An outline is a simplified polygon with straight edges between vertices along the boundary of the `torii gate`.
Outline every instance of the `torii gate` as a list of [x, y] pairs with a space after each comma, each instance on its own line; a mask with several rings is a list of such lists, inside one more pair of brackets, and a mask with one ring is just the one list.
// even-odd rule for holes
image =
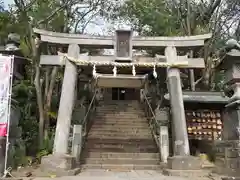
[[[174, 152], [174, 156], [180, 157], [184, 158], [190, 156], [188, 139], [182, 93], [180, 74], [179, 68], [196, 69], [205, 69], [204, 58], [188, 58], [188, 56], [178, 56], [176, 48], [180, 48], [186, 51], [193, 48], [204, 47], [205, 41], [211, 38], [211, 34], [193, 36], [177, 37], [133, 37], [131, 31], [116, 31], [116, 36], [92, 36], [75, 34], [57, 33], [38, 29], [34, 29], [34, 32], [39, 35], [42, 42], [69, 45], [67, 54], [51, 55], [41, 55], [40, 60], [40, 64], [54, 66], [58, 65], [65, 66], [65, 70], [63, 82], [55, 137], [53, 155], [49, 157], [49, 162], [55, 166], [68, 170], [73, 168], [67, 164], [66, 157], [68, 146], [69, 131], [70, 129], [74, 98], [77, 76], [77, 66], [93, 65], [94, 77], [96, 74], [96, 68], [100, 68], [106, 66], [112, 66], [116, 68], [119, 66], [139, 68], [146, 68], [165, 67], [167, 68], [168, 87], [170, 96], [172, 119], [174, 123], [175, 143], [179, 148]], [[122, 82], [127, 80], [129, 84], [134, 84], [133, 87], [141, 87], [145, 75], [138, 75], [133, 73], [133, 75], [124, 75], [118, 76], [115, 69], [113, 75], [105, 74], [99, 75], [97, 85], [105, 87], [108, 86], [112, 86], [112, 84], [106, 83], [106, 80], [112, 79], [117, 80]], [[159, 58], [147, 57], [135, 57], [131, 54], [133, 49], [147, 49], [149, 48], [157, 48], [165, 50], [165, 55]], [[87, 47], [100, 49], [99, 48], [115, 49], [115, 56], [92, 56], [80, 55], [80, 48], [84, 48]], [[60, 162], [61, 167], [58, 166]]]

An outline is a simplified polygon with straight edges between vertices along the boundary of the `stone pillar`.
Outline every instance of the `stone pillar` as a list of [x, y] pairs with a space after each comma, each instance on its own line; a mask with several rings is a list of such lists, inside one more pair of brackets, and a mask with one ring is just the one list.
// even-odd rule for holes
[[[77, 78], [77, 69], [76, 65], [71, 62], [67, 60], [66, 62], [64, 76], [63, 82], [59, 109], [58, 114], [56, 130], [55, 138], [54, 143], [54, 154], [67, 154], [68, 152], [68, 145], [69, 133], [71, 124], [72, 114], [74, 107], [75, 90]], [[80, 50], [78, 45], [70, 45], [68, 49], [68, 55], [71, 57], [78, 59], [79, 53]]]
[[[180, 72], [178, 68], [170, 68], [167, 70], [168, 86], [170, 98], [171, 111], [172, 115], [172, 120], [174, 124], [175, 141], [174, 146], [174, 155], [179, 156], [186, 156], [190, 155], [189, 145], [188, 138], [185, 114], [184, 107], [182, 91], [180, 75]], [[176, 48], [172, 47], [167, 47], [165, 51], [165, 55], [167, 60], [167, 62], [176, 62], [178, 58], [177, 57], [177, 53]]]
[[160, 148], [159, 146], [161, 160], [162, 162], [167, 163], [167, 159], [169, 156], [169, 132], [168, 134], [169, 126], [168, 128], [169, 120], [169, 114], [167, 109], [156, 109], [155, 112], [156, 119], [160, 125], [159, 130], [159, 142]]
[[76, 159], [77, 163], [79, 163], [80, 159], [81, 152], [82, 148], [82, 125], [74, 125], [73, 130], [73, 134], [72, 149], [72, 154]]
[[[173, 157], [168, 157], [168, 163], [167, 167], [168, 167], [164, 173], [167, 175], [180, 175], [185, 173], [184, 170], [188, 170], [187, 172], [191, 172], [189, 170], [199, 170], [201, 167], [200, 160], [199, 158], [190, 156], [190, 152], [189, 145], [187, 130], [185, 115], [183, 99], [181, 83], [180, 72], [178, 68], [168, 68], [167, 73], [168, 86], [170, 98], [171, 118], [173, 126], [174, 140], [174, 153]], [[178, 60], [176, 48], [174, 47], [167, 47], [165, 50], [165, 54], [167, 62], [172, 63]], [[177, 174], [180, 172], [182, 174]]]
[[216, 172], [223, 175], [236, 178], [234, 179], [240, 178], [240, 174], [239, 170], [240, 166], [240, 51], [232, 49], [225, 57], [218, 67], [220, 69], [225, 71], [225, 87], [226, 87], [225, 91], [226, 95], [230, 98], [229, 102], [226, 106], [225, 112], [223, 118], [223, 124], [222, 141], [218, 142], [216, 146], [217, 146], [216, 163]]
[[[54, 172], [61, 175], [71, 175], [75, 174], [78, 169], [75, 169], [76, 164], [76, 160], [74, 156], [69, 155], [69, 137], [72, 115], [74, 107], [75, 95], [75, 90], [77, 79], [77, 66], [73, 63], [67, 60], [66, 60], [64, 76], [60, 101], [60, 104], [58, 114], [56, 131], [55, 136], [53, 154], [42, 158], [41, 164], [41, 168], [48, 171]], [[68, 56], [74, 58], [78, 59], [80, 49], [77, 44], [69, 45], [68, 52]]]

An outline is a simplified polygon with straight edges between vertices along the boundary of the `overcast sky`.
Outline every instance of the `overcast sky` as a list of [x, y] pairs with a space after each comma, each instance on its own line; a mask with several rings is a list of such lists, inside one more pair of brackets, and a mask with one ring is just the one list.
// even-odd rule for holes
[[9, 4], [11, 4], [15, 1], [13, 0], [3, 0], [5, 8], [7, 8]]
[[[107, 22], [101, 18], [99, 17], [97, 17], [93, 19], [93, 23], [88, 24], [87, 28], [85, 29], [85, 33], [91, 34], [106, 35], [113, 32], [110, 30], [117, 29], [129, 29], [129, 27], [125, 25], [123, 24], [125, 23], [114, 23], [114, 24]], [[8, 8], [8, 6], [14, 3], [14, 0], [3, 0], [5, 8]]]

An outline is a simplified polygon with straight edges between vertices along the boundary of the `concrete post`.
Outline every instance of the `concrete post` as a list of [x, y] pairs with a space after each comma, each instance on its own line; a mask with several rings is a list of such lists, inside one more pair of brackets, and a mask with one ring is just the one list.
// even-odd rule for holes
[[[168, 85], [170, 97], [170, 101], [171, 107], [172, 118], [174, 125], [175, 140], [174, 145], [174, 155], [179, 156], [183, 156], [190, 155], [189, 145], [188, 138], [185, 114], [183, 100], [182, 89], [181, 85], [180, 72], [178, 68], [169, 68], [167, 71]], [[167, 47], [165, 50], [165, 55], [168, 63], [169, 62], [176, 62], [178, 58], [177, 56], [177, 52], [175, 47]]]
[[82, 125], [74, 125], [73, 132], [72, 150], [72, 154], [76, 159], [77, 162], [81, 161], [80, 160], [81, 151], [82, 147]]
[[[76, 82], [77, 78], [77, 69], [76, 65], [71, 62], [67, 60], [65, 69], [61, 95], [60, 104], [58, 114], [56, 130], [54, 145], [54, 149], [53, 153], [60, 154], [67, 154], [68, 152], [68, 144], [69, 134], [74, 103], [75, 91]], [[69, 46], [68, 50], [68, 54], [69, 56], [77, 59], [79, 55], [79, 51], [80, 51], [78, 44], [74, 44]]]

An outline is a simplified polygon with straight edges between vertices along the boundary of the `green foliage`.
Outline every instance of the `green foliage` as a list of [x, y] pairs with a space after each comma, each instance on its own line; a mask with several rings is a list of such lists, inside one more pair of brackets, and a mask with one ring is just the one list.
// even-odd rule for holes
[[10, 159], [12, 159], [15, 161], [10, 164], [13, 164], [13, 167], [16, 168], [19, 166], [24, 166], [28, 164], [28, 162], [29, 162], [27, 157], [25, 156], [26, 152], [24, 144], [25, 143], [21, 140], [17, 140], [17, 142], [13, 148], [11, 148], [9, 154], [12, 154], [13, 157]]
[[129, 21], [133, 26], [135, 30], [142, 34], [150, 35], [154, 36], [175, 35], [179, 32], [180, 26], [181, 25], [177, 22], [177, 18], [174, 13], [172, 13], [170, 9], [167, 8], [167, 3], [163, 0], [127, 0], [124, 5], [120, 8], [118, 16], [119, 16]]
[[52, 153], [54, 144], [55, 130], [56, 129], [51, 129], [49, 135], [49, 137], [45, 138], [43, 144], [42, 148], [41, 146], [40, 149], [36, 155], [36, 159], [40, 164], [41, 160], [42, 157]]
[[[29, 11], [29, 16], [34, 17], [33, 22], [34, 26], [39, 27], [39, 26], [38, 22], [46, 18], [47, 17], [54, 11], [61, 6], [60, 1], [50, 0], [36, 0], [36, 1], [33, 5], [31, 11]], [[65, 9], [61, 10], [57, 13], [45, 23], [43, 25], [44, 28], [49, 30], [56, 31], [62, 31], [65, 23], [65, 19], [64, 10]]]
[[12, 16], [11, 16], [10, 12], [3, 10], [5, 11], [1, 11], [0, 9], [0, 45], [5, 43], [6, 37], [7, 39], [8, 34], [12, 32], [15, 26], [15, 22], [16, 22], [14, 17]]
[[38, 143], [37, 145], [38, 129], [38, 122], [36, 114], [37, 114], [36, 109], [37, 111], [36, 96], [35, 89], [32, 84], [28, 81], [27, 80], [23, 80], [21, 81], [16, 81], [13, 85], [12, 94], [13, 100], [14, 98], [17, 103], [17, 108], [19, 108], [21, 112], [21, 118], [19, 124], [22, 129], [23, 134], [22, 135], [23, 140], [25, 141], [26, 149], [27, 154], [33, 154], [37, 151]]

